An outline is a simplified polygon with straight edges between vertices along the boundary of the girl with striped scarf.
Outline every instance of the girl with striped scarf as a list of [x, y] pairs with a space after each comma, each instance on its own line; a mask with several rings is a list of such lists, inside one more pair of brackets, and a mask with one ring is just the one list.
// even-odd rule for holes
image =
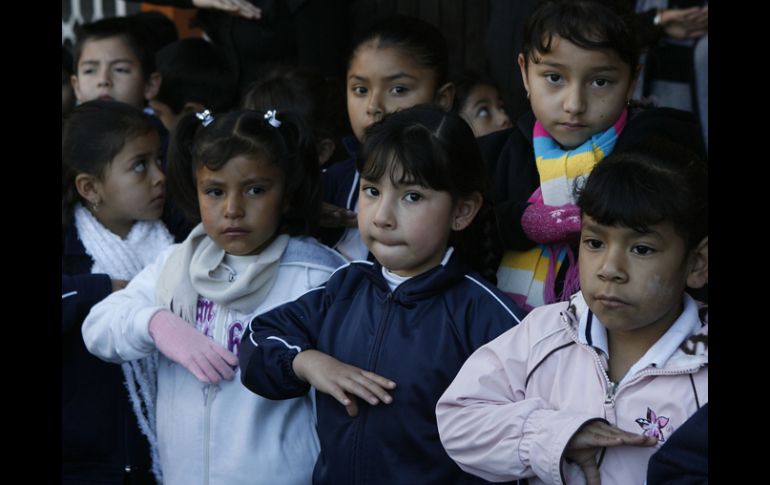
[[[501, 231], [507, 251], [497, 273], [499, 287], [526, 309], [567, 299], [580, 288], [575, 260], [577, 237], [580, 231], [580, 210], [575, 206], [574, 190], [600, 160], [613, 151], [627, 131], [633, 132], [626, 140], [638, 143], [654, 132], [676, 138], [689, 129], [691, 123], [680, 123], [681, 117], [676, 110], [653, 109], [633, 120], [635, 113], [629, 113], [629, 107], [637, 76], [639, 52], [634, 35], [633, 14], [594, 0], [564, 1], [544, 1], [533, 14], [526, 27], [524, 45], [518, 61], [533, 112], [523, 115], [502, 150], [515, 153], [512, 160], [494, 163]], [[489, 154], [489, 141], [481, 140], [482, 151]]]

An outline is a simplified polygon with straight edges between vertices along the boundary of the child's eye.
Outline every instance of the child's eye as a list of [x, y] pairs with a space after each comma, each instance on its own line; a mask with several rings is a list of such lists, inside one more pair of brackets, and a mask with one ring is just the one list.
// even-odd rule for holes
[[404, 199], [409, 202], [416, 202], [420, 201], [423, 197], [422, 195], [416, 192], [409, 192], [404, 195]]
[[587, 238], [583, 240], [583, 244], [585, 244], [588, 249], [600, 249], [603, 245], [602, 241], [595, 239], [591, 238]]
[[398, 95], [402, 95], [406, 94], [409, 90], [409, 89], [403, 86], [395, 86], [390, 89], [391, 94]]
[[128, 74], [132, 71], [128, 68], [124, 67], [116, 67], [115, 70], [116, 72], [124, 74]]
[[145, 161], [138, 161], [132, 166], [132, 170], [137, 173], [142, 173], [146, 172], [147, 168]]
[[643, 245], [637, 245], [632, 248], [632, 252], [641, 256], [642, 256], [650, 255], [656, 252], [656, 250], [650, 247]]
[[367, 94], [368, 90], [366, 87], [362, 86], [354, 86], [350, 89], [355, 95], [359, 96], [363, 96]]
[[379, 190], [374, 187], [363, 187], [362, 190], [366, 196], [371, 197], [375, 197], [379, 196]]
[[563, 78], [560, 74], [550, 73], [546, 74], [545, 73], [545, 77], [548, 82], [552, 84], [560, 84]]
[[223, 190], [218, 188], [210, 188], [203, 191], [208, 196], [215, 198], [220, 198], [223, 194]]
[[477, 112], [477, 117], [481, 118], [485, 118], [490, 116], [490, 112], [489, 108], [485, 107], [481, 107]]
[[256, 186], [252, 186], [247, 189], [247, 195], [254, 196], [261, 194], [265, 192], [265, 189], [261, 187]]
[[610, 80], [606, 79], [601, 79], [601, 78], [593, 81], [593, 85], [596, 87], [603, 87], [608, 86], [611, 82]]

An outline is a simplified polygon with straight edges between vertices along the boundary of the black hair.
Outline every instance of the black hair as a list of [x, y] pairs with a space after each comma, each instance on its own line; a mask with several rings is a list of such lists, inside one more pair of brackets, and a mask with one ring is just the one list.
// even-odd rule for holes
[[364, 143], [358, 155], [357, 166], [362, 178], [378, 181], [387, 174], [393, 184], [415, 183], [439, 191], [448, 191], [454, 201], [478, 191], [483, 196], [483, 204], [472, 223], [464, 231], [452, 232], [449, 241], [464, 262], [491, 282], [496, 283], [496, 271], [502, 255], [502, 250], [494, 212], [490, 202], [488, 174], [474, 135], [469, 125], [455, 113], [446, 112], [437, 107], [429, 105], [417, 105], [385, 116], [367, 129]]
[[144, 29], [144, 36], [148, 46], [154, 56], [163, 47], [178, 40], [179, 37], [176, 25], [169, 17], [158, 11], [142, 11], [125, 17]]
[[223, 112], [230, 109], [234, 105], [237, 92], [236, 82], [225, 56], [220, 48], [200, 38], [186, 38], [171, 43], [160, 49], [156, 55], [157, 70], [162, 75], [162, 81], [155, 99], [167, 105], [176, 116], [181, 113], [186, 103], [195, 102], [202, 104], [215, 113]]
[[596, 165], [582, 187], [576, 186], [577, 203], [582, 213], [588, 215], [600, 224], [610, 226], [623, 226], [645, 233], [651, 225], [669, 222], [684, 241], [688, 251], [694, 249], [708, 233], [708, 177], [707, 164], [684, 146], [659, 137], [652, 137], [645, 145], [614, 152]]
[[121, 102], [102, 100], [94, 100], [82, 104], [74, 108], [63, 127], [62, 134], [62, 229], [66, 227], [71, 219], [75, 204], [81, 199], [75, 185], [75, 177], [83, 173], [102, 178], [108, 165], [130, 140], [156, 130], [150, 117], [137, 108]]
[[449, 60], [447, 42], [440, 30], [431, 24], [418, 18], [400, 15], [396, 15], [379, 20], [359, 39], [354, 44], [354, 48], [349, 60], [348, 70], [356, 53], [363, 47], [369, 44], [373, 44], [380, 48], [395, 48], [412, 57], [419, 66], [430, 69], [436, 74], [436, 90], [448, 81]]
[[77, 40], [74, 49], [74, 62], [73, 67], [76, 75], [78, 71], [78, 66], [85, 45], [90, 41], [96, 41], [114, 37], [122, 38], [139, 62], [145, 82], [155, 70], [155, 65], [152, 41], [146, 28], [138, 20], [127, 17], [111, 17], [84, 24], [76, 28], [76, 36]]
[[321, 199], [320, 170], [314, 140], [310, 129], [299, 116], [288, 111], [277, 114], [281, 126], [277, 128], [268, 123], [263, 113], [251, 110], [241, 110], [215, 116], [215, 120], [205, 127], [194, 112], [183, 116], [178, 123], [169, 146], [167, 182], [170, 194], [191, 222], [200, 222], [200, 217], [196, 181], [197, 171], [203, 166], [215, 172], [234, 157], [243, 156], [265, 159], [279, 167], [283, 171], [285, 209], [278, 232], [293, 235], [312, 235], [316, 230], [320, 215]]
[[302, 116], [312, 128], [317, 141], [326, 138], [332, 139], [341, 148], [340, 138], [348, 131], [345, 98], [344, 84], [339, 80], [323, 77], [318, 71], [307, 68], [291, 66], [281, 66], [273, 69], [266, 76], [252, 84], [245, 95], [242, 105], [244, 109], [262, 110], [275, 109], [279, 112], [289, 110]]
[[472, 90], [477, 86], [490, 86], [496, 89], [500, 95], [501, 92], [496, 82], [490, 78], [472, 71], [466, 71], [465, 73], [453, 81], [455, 88], [455, 94], [452, 111], [457, 113], [461, 112], [466, 101]]
[[73, 69], [73, 58], [68, 48], [63, 45], [61, 46], [62, 53], [62, 70], [68, 74], [66, 75], [71, 75], [75, 72]]
[[636, 71], [640, 54], [640, 48], [637, 41], [634, 17], [634, 12], [619, 0], [542, 0], [538, 5], [526, 23], [523, 40], [522, 51], [527, 66], [530, 61], [538, 63], [538, 55], [550, 52], [553, 36], [557, 35], [582, 48], [591, 50], [602, 49], [612, 49], [629, 66], [632, 74]]

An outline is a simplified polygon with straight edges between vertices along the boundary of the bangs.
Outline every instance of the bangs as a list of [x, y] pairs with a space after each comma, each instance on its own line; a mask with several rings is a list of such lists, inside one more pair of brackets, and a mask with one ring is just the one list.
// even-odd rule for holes
[[437, 144], [429, 130], [419, 124], [414, 124], [402, 130], [372, 133], [359, 154], [357, 167], [363, 178], [374, 181], [381, 180], [386, 174], [393, 185], [421, 185], [437, 191], [452, 191], [453, 187], [448, 177], [447, 161], [443, 150]]

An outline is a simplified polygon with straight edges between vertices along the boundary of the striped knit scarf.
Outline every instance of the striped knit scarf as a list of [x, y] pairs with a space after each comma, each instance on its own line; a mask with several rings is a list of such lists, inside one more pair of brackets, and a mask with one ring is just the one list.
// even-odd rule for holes
[[[498, 287], [526, 310], [567, 298], [578, 289], [579, 284], [576, 264], [569, 244], [566, 240], [556, 244], [538, 244], [528, 251], [506, 251], [497, 273]], [[587, 176], [596, 164], [613, 150], [618, 137], [625, 126], [628, 112], [624, 109], [617, 121], [605, 131], [594, 135], [578, 147], [565, 151], [545, 129], [540, 121], [536, 121], [533, 132], [534, 153], [541, 185], [527, 201], [533, 204], [542, 204], [552, 206], [575, 204], [573, 189], [576, 183]], [[556, 296], [555, 283], [556, 276], [566, 259], [569, 265], [561, 294]]]

